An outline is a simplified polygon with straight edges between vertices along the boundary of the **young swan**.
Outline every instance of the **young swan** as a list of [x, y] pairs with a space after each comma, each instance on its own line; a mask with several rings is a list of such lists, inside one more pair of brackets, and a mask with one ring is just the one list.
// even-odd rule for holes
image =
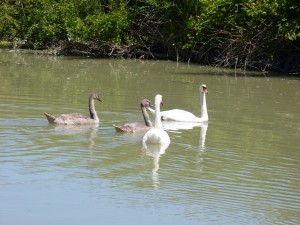
[[[192, 113], [184, 110], [178, 109], [174, 109], [166, 111], [164, 111], [160, 113], [162, 121], [163, 120], [169, 121], [186, 122], [196, 122], [194, 123], [204, 122], [208, 121], [208, 115], [206, 101], [206, 95], [208, 92], [208, 90], [205, 84], [202, 84], [200, 87], [200, 101], [201, 113], [201, 117], [198, 117], [196, 116]], [[155, 113], [154, 111], [150, 109], [151, 113]]]
[[147, 144], [152, 144], [169, 145], [170, 143], [170, 139], [168, 134], [165, 130], [164, 132], [163, 126], [161, 121], [160, 110], [160, 106], [162, 103], [162, 96], [158, 94], [155, 97], [155, 120], [154, 127], [151, 128], [144, 136], [142, 141], [143, 145], [144, 148], [147, 149]]
[[87, 117], [83, 115], [78, 113], [65, 114], [59, 115], [61, 116], [56, 117], [45, 112], [46, 113], [44, 113], [49, 123], [53, 124], [64, 125], [76, 125], [93, 124], [97, 124], [99, 123], [99, 119], [96, 111], [94, 105], [94, 100], [102, 101], [98, 95], [95, 92], [90, 95], [89, 100], [89, 109], [90, 117]]
[[146, 99], [143, 99], [140, 105], [144, 120], [145, 124], [137, 123], [138, 122], [131, 123], [127, 123], [123, 125], [112, 125], [114, 126], [116, 131], [119, 132], [132, 133], [145, 132], [149, 130], [152, 126], [152, 124], [149, 115], [147, 111], [147, 108], [152, 107], [152, 105], [150, 101]]

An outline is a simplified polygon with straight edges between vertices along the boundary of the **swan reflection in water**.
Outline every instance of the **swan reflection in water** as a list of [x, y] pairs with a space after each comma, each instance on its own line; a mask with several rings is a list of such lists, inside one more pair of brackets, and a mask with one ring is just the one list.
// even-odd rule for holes
[[87, 134], [88, 136], [88, 150], [89, 150], [91, 155], [93, 154], [94, 146], [95, 148], [95, 143], [94, 139], [96, 138], [96, 134], [99, 128], [99, 124], [88, 124], [77, 126], [79, 125], [67, 125], [53, 124], [49, 124], [48, 127], [52, 129], [56, 133], [60, 133], [60, 134], [73, 136], [74, 135], [80, 135], [82, 138], [82, 134]]
[[200, 123], [187, 122], [187, 123], [180, 122], [174, 121], [164, 121], [163, 124], [164, 130], [170, 131], [173, 132], [180, 132], [180, 130], [190, 130], [196, 127], [200, 127], [200, 133], [199, 146], [200, 150], [204, 150], [205, 149], [205, 145], [206, 135], [208, 127], [208, 122]]
[[203, 154], [204, 154], [206, 150], [205, 141], [206, 143], [206, 138], [208, 127], [208, 122], [200, 123], [187, 123], [172, 121], [164, 121], [163, 124], [164, 129], [170, 132], [177, 133], [181, 133], [181, 130], [191, 130], [195, 128], [196, 127], [200, 127], [199, 146], [199, 150], [196, 159], [196, 163], [199, 167], [199, 171], [201, 172], [203, 168], [203, 160], [204, 162]]
[[158, 188], [159, 184], [158, 174], [159, 166], [159, 162], [161, 155], [165, 154], [166, 150], [169, 146], [169, 143], [165, 143], [167, 144], [151, 144], [146, 147], [148, 148], [143, 147], [142, 149], [143, 153], [147, 156], [153, 157], [153, 165], [152, 174], [153, 186], [156, 188]]
[[205, 151], [205, 144], [207, 131], [208, 127], [208, 123], [203, 123], [201, 124], [200, 125], [201, 129], [200, 130], [199, 148], [200, 151]]

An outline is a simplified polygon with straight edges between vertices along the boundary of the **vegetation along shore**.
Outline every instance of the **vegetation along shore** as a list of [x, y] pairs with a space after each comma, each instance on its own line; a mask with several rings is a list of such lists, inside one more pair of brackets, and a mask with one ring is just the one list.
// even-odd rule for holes
[[300, 9], [298, 0], [158, 0], [23, 0], [16, 1], [3, 0], [0, 6], [0, 39], [1, 47], [5, 47], [21, 49], [45, 50], [52, 54], [61, 55], [84, 55], [94, 57], [119, 57], [157, 59], [166, 59], [193, 62], [228, 68], [251, 69], [263, 71], [273, 70], [287, 74], [300, 75]]

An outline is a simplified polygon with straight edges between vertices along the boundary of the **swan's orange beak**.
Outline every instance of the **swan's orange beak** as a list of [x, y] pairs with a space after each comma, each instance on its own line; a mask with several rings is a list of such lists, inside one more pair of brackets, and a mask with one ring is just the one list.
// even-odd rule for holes
[[205, 87], [203, 87], [203, 92], [207, 94], [208, 94], [208, 89]]

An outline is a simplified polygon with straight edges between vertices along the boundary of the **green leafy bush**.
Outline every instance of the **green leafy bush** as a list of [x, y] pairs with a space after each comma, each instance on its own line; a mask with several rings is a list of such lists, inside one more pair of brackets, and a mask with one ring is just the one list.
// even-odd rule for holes
[[[292, 71], [299, 71], [300, 12], [298, 0], [184, 0], [180, 1], [168, 0], [24, 0], [16, 1], [2, 0], [0, 7], [0, 41], [8, 41], [21, 40], [34, 46], [44, 47], [66, 43], [77, 43], [82, 45], [103, 46], [133, 46], [139, 55], [147, 54], [151, 57], [164, 55], [170, 58], [180, 60], [188, 60], [207, 63], [219, 66], [265, 70], [269, 68], [283, 68]], [[295, 66], [287, 66], [287, 62]], [[284, 61], [287, 56], [291, 58]], [[132, 47], [127, 49], [132, 52]]]

